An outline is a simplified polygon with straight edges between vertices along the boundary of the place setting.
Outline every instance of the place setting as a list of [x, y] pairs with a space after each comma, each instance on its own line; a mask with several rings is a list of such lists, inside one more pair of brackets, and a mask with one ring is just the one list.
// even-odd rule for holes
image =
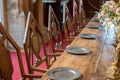
[[85, 55], [91, 53], [90, 49], [84, 48], [86, 47], [76, 46], [69, 46], [71, 47], [67, 47], [66, 50], [67, 53], [78, 55]]
[[76, 69], [69, 67], [60, 67], [52, 69], [47, 72], [47, 78], [50, 80], [80, 80], [81, 74], [81, 72]]
[[94, 24], [90, 24], [85, 27], [89, 28], [94, 29], [99, 29], [99, 26]]
[[104, 29], [105, 26], [101, 24], [99, 25], [93, 24], [89, 24], [85, 27], [87, 28], [94, 29], [100, 29], [100, 30]]
[[94, 40], [98, 39], [98, 36], [94, 34], [88, 33], [84, 33], [79, 35], [81, 37], [79, 38], [88, 39], [96, 39]]

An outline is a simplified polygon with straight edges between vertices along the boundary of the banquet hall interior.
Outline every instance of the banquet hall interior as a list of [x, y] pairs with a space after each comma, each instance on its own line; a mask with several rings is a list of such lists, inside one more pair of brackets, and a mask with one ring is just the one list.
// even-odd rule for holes
[[0, 80], [120, 80], [120, 0], [0, 0]]

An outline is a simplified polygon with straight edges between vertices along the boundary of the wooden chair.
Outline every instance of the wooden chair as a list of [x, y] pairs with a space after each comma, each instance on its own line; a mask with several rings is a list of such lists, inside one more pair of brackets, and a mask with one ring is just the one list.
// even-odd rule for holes
[[83, 4], [82, 0], [77, 1], [79, 0], [73, 0], [73, 24], [75, 28], [75, 33], [80, 33], [83, 28], [85, 27], [86, 23], [84, 23], [85, 21], [84, 20], [85, 16], [83, 8]]
[[69, 44], [75, 37], [74, 38], [75, 32], [75, 28], [73, 24], [73, 19], [66, 4], [65, 2], [63, 5], [63, 20], [64, 30], [66, 42], [67, 40]]
[[[56, 57], [56, 55], [55, 55], [51, 53], [52, 54], [47, 54], [45, 45], [44, 43], [42, 34], [41, 34], [39, 26], [34, 18], [34, 17], [30, 11], [28, 14], [28, 17], [26, 27], [24, 38], [23, 44], [24, 44], [25, 53], [28, 67], [29, 75], [30, 76], [26, 76], [32, 79], [33, 78], [39, 78], [43, 75], [39, 75], [34, 73], [35, 71], [43, 73], [45, 73], [50, 66], [51, 66], [50, 61], [51, 57]], [[45, 62], [46, 64], [46, 68], [40, 68], [40, 65]], [[41, 53], [40, 49], [41, 50], [42, 48], [43, 52]]]
[[80, 5], [76, 3], [76, 0], [73, 0], [73, 24], [76, 30], [79, 29], [80, 29], [80, 25], [79, 14], [79, 9], [78, 5]]
[[[73, 8], [73, 13], [74, 13], [76, 14], [72, 16], [75, 16], [73, 17], [77, 19], [78, 23], [80, 29], [86, 27], [84, 26], [88, 23], [85, 23], [86, 16], [85, 13], [83, 6], [83, 0], [73, 0], [74, 7]], [[76, 18], [78, 15], [78, 19]], [[79, 21], [78, 22], [78, 20], [79, 20]]]
[[[63, 47], [64, 49], [65, 44], [62, 43], [64, 43], [62, 38], [61, 27], [60, 29], [60, 24], [57, 18], [51, 5], [49, 5], [49, 14], [48, 27], [49, 37], [50, 51], [53, 53], [59, 52], [63, 52], [64, 51]], [[55, 45], [54, 46], [54, 44], [55, 44]]]
[[83, 15], [82, 4], [82, 0], [79, 1], [79, 3], [76, 2], [76, 0], [73, 0], [73, 18], [71, 15], [66, 3], [64, 3], [63, 8], [63, 19], [64, 29], [66, 40], [66, 41], [70, 41], [71, 42], [75, 37], [77, 35], [81, 32], [85, 25], [84, 26], [83, 19]]
[[84, 28], [85, 27], [87, 23], [85, 23], [86, 16], [85, 13], [83, 6], [83, 0], [78, 1], [80, 2], [76, 2], [80, 4], [78, 4], [79, 10], [79, 17], [80, 25], [79, 23], [80, 27], [80, 28]]
[[13, 69], [12, 59], [11, 61], [10, 51], [6, 48], [5, 43], [6, 40], [10, 42], [12, 44], [16, 51], [18, 60], [19, 61], [19, 65], [22, 77], [24, 77], [25, 74], [23, 66], [22, 59], [21, 55], [20, 48], [13, 39], [3, 25], [0, 23], [0, 74], [2, 79], [0, 80], [12, 80], [12, 76], [14, 68]]

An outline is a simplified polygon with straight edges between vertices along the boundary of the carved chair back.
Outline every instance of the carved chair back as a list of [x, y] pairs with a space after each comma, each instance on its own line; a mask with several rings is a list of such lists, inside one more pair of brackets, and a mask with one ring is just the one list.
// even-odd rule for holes
[[10, 52], [6, 46], [5, 44], [7, 40], [8, 41], [12, 44], [16, 51], [18, 60], [21, 73], [21, 75], [23, 78], [25, 73], [24, 70], [22, 60], [21, 51], [20, 53], [20, 48], [10, 35], [3, 25], [0, 23], [0, 74], [2, 79], [7, 80], [12, 80], [12, 77], [14, 69], [13, 66], [11, 58]]
[[[63, 52], [63, 47], [64, 47], [63, 43], [62, 34], [59, 21], [58, 20], [51, 5], [49, 5], [49, 13], [48, 26], [49, 38], [49, 42], [51, 50], [52, 53], [61, 52]], [[54, 44], [55, 44], [55, 45], [54, 46]]]
[[[39, 26], [40, 27], [37, 23], [34, 17], [31, 12], [28, 12], [28, 16], [26, 24], [25, 34], [24, 35], [24, 39], [23, 41], [24, 47], [26, 58], [28, 68], [28, 72], [29, 72], [28, 76], [25, 77], [34, 78], [39, 78], [43, 75], [36, 74], [34, 73], [35, 71], [43, 73], [45, 73], [49, 67], [48, 58], [46, 51], [45, 45], [44, 44], [43, 37], [40, 31], [40, 30]], [[42, 64], [44, 63], [46, 64], [46, 68], [41, 67], [41, 63]]]

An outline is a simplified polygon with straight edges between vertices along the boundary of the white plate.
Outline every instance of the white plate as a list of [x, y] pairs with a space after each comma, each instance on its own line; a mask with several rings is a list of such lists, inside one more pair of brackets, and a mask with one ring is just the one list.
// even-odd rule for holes
[[80, 71], [77, 70], [69, 67], [58, 67], [60, 68], [55, 68], [47, 72], [47, 75], [50, 80], [74, 80], [80, 78], [81, 74]]
[[68, 53], [75, 54], [86, 54], [90, 53], [90, 50], [86, 48], [77, 46], [73, 46], [66, 48], [66, 50]]

